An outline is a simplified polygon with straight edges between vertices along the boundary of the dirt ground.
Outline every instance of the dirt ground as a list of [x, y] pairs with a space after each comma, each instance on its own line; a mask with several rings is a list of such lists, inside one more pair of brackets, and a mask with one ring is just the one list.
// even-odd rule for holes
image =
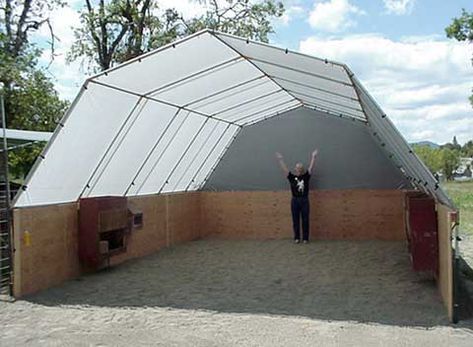
[[462, 240], [460, 243], [460, 254], [470, 266], [471, 267], [473, 268], [473, 234], [462, 234], [461, 236]]
[[411, 271], [406, 247], [403, 242], [363, 241], [318, 241], [305, 245], [295, 245], [286, 240], [264, 241], [230, 241], [203, 240], [188, 243], [96, 274], [86, 276], [12, 303], [0, 302], [0, 346], [32, 345], [113, 346], [148, 345], [167, 346], [337, 346], [341, 345], [386, 346], [471, 346], [473, 339], [473, 321], [463, 321], [457, 325], [450, 325], [434, 282]]

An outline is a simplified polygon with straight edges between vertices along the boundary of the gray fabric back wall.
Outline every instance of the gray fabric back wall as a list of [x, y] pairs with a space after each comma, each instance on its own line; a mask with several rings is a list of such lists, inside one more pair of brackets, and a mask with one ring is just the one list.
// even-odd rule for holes
[[410, 184], [386, 156], [368, 131], [368, 126], [348, 119], [341, 118], [305, 108], [300, 108], [268, 120], [243, 128], [205, 184], [203, 190], [227, 191], [232, 190], [281, 190], [288, 189], [288, 183], [279, 166], [274, 153], [278, 151], [283, 154], [287, 165], [291, 171], [297, 161], [303, 162], [307, 167], [311, 151], [315, 148], [320, 149], [311, 181], [311, 189], [385, 189], [408, 188]]

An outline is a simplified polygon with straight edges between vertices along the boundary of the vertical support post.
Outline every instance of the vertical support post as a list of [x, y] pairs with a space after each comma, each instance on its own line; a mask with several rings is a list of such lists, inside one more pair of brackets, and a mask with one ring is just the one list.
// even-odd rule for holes
[[452, 236], [454, 245], [454, 249], [453, 270], [452, 268], [453, 277], [452, 306], [452, 322], [456, 324], [459, 320], [459, 311], [460, 305], [458, 301], [459, 295], [459, 285], [460, 277], [459, 279], [460, 269], [460, 256], [459, 243], [460, 239], [459, 232], [459, 215], [458, 211], [453, 212], [455, 213], [450, 213], [450, 218], [454, 219], [453, 220], [452, 231]]

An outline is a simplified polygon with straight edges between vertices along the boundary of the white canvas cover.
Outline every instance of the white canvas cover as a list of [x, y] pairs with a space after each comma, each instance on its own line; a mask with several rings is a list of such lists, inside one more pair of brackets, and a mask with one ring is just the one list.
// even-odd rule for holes
[[201, 189], [233, 141], [243, 128], [301, 107], [314, 109], [326, 115], [347, 118], [372, 128], [372, 133], [389, 158], [413, 185], [450, 205], [448, 198], [440, 189], [432, 176], [385, 115], [344, 64], [317, 58], [222, 33], [205, 30], [141, 56], [88, 79], [55, 132], [52, 139], [36, 163], [15, 203], [16, 207], [50, 204], [74, 201], [81, 197], [116, 195], [126, 196], [196, 190]]

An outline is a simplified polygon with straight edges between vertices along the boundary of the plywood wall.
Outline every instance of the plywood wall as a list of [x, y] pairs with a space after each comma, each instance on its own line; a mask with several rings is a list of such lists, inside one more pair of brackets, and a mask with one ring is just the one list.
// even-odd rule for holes
[[155, 252], [160, 249], [200, 238], [200, 227], [201, 211], [199, 201], [199, 193], [192, 193], [183, 194], [151, 195], [140, 197], [133, 197], [128, 199], [128, 203], [135, 210], [143, 212], [143, 227], [139, 229], [134, 230], [127, 241], [127, 251], [111, 258], [111, 264], [115, 265], [127, 260], [144, 256]]
[[14, 220], [14, 293], [16, 297], [28, 294], [59, 284], [67, 279], [77, 277], [80, 273], [80, 266], [78, 256], [78, 216], [76, 203], [65, 204], [14, 210], [13, 216]]
[[437, 284], [444, 303], [447, 309], [450, 320], [453, 318], [453, 266], [451, 236], [452, 238], [451, 227], [452, 222], [450, 216], [451, 209], [446, 206], [441, 204], [437, 204], [438, 231], [439, 253], [439, 271]]
[[[79, 276], [82, 272], [78, 256], [78, 212], [76, 203], [39, 207], [14, 209], [14, 218], [15, 251], [14, 260], [14, 295], [18, 297], [33, 293], [59, 284], [67, 280]], [[127, 241], [127, 252], [118, 255], [111, 258], [111, 265], [115, 265], [130, 259], [144, 256], [156, 252], [161, 248], [196, 239], [200, 237], [200, 221], [201, 213], [199, 201], [199, 193], [189, 193], [138, 197], [129, 198], [129, 203], [135, 209], [143, 212], [143, 227], [133, 231]], [[30, 243], [24, 241], [26, 234], [30, 234]]]
[[[312, 239], [341, 239], [358, 240], [369, 239], [392, 240], [405, 240], [404, 196], [404, 192], [399, 190], [324, 190], [311, 192], [310, 197], [311, 210], [310, 215], [310, 231]], [[201, 201], [203, 214], [202, 221], [203, 232], [207, 236], [229, 239], [269, 239], [292, 238], [292, 224], [290, 208], [290, 193], [285, 191], [275, 192], [253, 192], [202, 192]]]
[[173, 245], [197, 239], [202, 237], [201, 230], [202, 230], [201, 225], [202, 213], [200, 201], [200, 192], [191, 192], [193, 193], [173, 194], [166, 195], [167, 203], [167, 220], [169, 233], [168, 234], [168, 245], [172, 246]]

